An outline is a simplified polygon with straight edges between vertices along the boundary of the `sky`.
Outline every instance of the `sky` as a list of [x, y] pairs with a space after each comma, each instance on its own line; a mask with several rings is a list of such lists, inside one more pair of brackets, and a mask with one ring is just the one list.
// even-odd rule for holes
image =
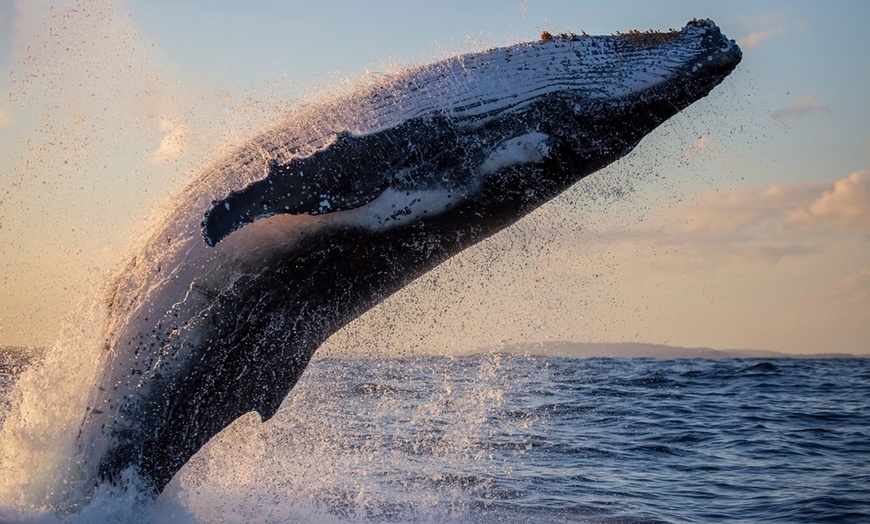
[[0, 0], [0, 345], [50, 346], [76, 326], [70, 319], [83, 308], [99, 307], [103, 286], [169, 200], [220, 154], [276, 121], [291, 108], [352, 90], [367, 78], [454, 55], [537, 39], [541, 31], [610, 34], [617, 31], [680, 28], [691, 18], [711, 18], [744, 49], [744, 61], [721, 86], [643, 140], [633, 154], [597, 173], [505, 232], [451, 260], [336, 335], [327, 345], [374, 353], [381, 350], [442, 352], [525, 341], [640, 342], [723, 349], [755, 348], [795, 353], [870, 353], [870, 32], [870, 4], [863, 1], [656, 1], [342, 2], [106, 0], [56, 2]]

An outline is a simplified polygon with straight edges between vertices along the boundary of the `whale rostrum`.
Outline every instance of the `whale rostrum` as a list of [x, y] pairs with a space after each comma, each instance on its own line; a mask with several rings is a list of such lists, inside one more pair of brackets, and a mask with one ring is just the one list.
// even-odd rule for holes
[[133, 473], [156, 495], [207, 441], [241, 415], [255, 410], [264, 421], [273, 416], [317, 349], [334, 332], [449, 257], [507, 227], [585, 177], [628, 153], [655, 127], [711, 91], [738, 65], [742, 51], [709, 20], [693, 20], [680, 31], [609, 36], [545, 35], [538, 41], [459, 56], [394, 74], [326, 103], [301, 110], [205, 170], [176, 200], [175, 207], [115, 279], [109, 298], [104, 370], [92, 392], [77, 441], [79, 498], [87, 498], [99, 482], [121, 483]]

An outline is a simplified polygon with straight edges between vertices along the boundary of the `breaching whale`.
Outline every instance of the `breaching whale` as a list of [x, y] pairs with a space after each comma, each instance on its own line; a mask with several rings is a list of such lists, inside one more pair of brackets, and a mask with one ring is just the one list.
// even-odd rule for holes
[[175, 209], [154, 230], [113, 283], [107, 301], [104, 370], [94, 386], [77, 440], [79, 497], [87, 499], [100, 482], [122, 483], [133, 474], [158, 495], [175, 474], [207, 441], [241, 415], [255, 410], [265, 422], [273, 416], [317, 349], [335, 331], [449, 257], [507, 227], [585, 177], [628, 153], [655, 127], [711, 91], [740, 63], [741, 51], [711, 20], [693, 20], [680, 30], [599, 36], [543, 34], [541, 40], [456, 57], [400, 72], [327, 103], [302, 110], [210, 167], [177, 198]]

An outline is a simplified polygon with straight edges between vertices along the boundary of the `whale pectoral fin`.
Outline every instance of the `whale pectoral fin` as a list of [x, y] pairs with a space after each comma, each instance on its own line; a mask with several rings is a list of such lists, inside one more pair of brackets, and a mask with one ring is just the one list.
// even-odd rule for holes
[[392, 178], [391, 161], [395, 156], [392, 140], [383, 141], [376, 135], [357, 137], [345, 132], [339, 135], [333, 143], [307, 157], [297, 157], [284, 164], [269, 162], [267, 176], [238, 191], [233, 191], [223, 200], [215, 201], [205, 215], [202, 226], [204, 239], [208, 245], [213, 246], [232, 232], [259, 219], [283, 213], [316, 215], [358, 208], [375, 199], [388, 188]]

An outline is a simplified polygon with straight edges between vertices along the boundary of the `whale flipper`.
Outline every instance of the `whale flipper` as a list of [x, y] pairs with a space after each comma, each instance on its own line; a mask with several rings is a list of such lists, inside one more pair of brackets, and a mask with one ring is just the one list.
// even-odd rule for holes
[[358, 137], [343, 131], [330, 145], [308, 156], [296, 157], [285, 163], [270, 161], [267, 166], [267, 176], [237, 191], [231, 192], [225, 199], [215, 202], [205, 215], [203, 222], [204, 238], [209, 245], [214, 245], [232, 232], [259, 219], [283, 213], [317, 215], [353, 209], [366, 204], [378, 197], [389, 187], [395, 167], [396, 148], [374, 155], [370, 143], [383, 141], [377, 136]]
[[203, 237], [208, 246], [213, 246], [234, 231], [257, 220], [280, 214], [295, 214], [318, 215], [354, 209], [368, 204], [391, 187], [405, 192], [428, 187], [435, 176], [442, 179], [454, 177], [467, 178], [468, 152], [479, 148], [462, 142], [454, 122], [442, 116], [412, 119], [396, 127], [359, 136], [346, 131], [339, 134], [332, 143], [308, 156], [292, 158], [288, 163], [269, 162], [266, 177], [229, 194], [226, 198], [214, 202], [205, 214], [202, 224]]

